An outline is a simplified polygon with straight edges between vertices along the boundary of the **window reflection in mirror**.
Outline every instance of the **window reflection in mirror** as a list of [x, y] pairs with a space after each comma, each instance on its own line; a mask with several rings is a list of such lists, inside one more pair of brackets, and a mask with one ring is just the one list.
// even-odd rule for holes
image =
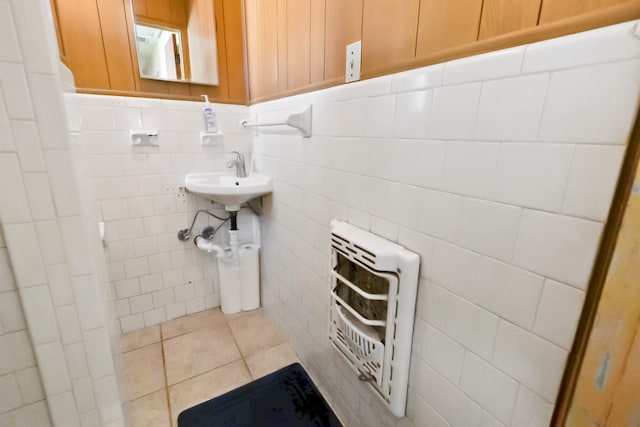
[[184, 65], [181, 39], [179, 31], [170, 29], [153, 27], [145, 25], [136, 24], [136, 34], [140, 72], [142, 77], [147, 78], [166, 80], [184, 80]]
[[218, 75], [217, 52], [214, 4], [213, 0], [132, 0], [136, 23], [135, 28], [136, 32], [138, 59], [141, 77], [146, 78], [171, 81], [179, 81], [210, 85], [218, 85]]

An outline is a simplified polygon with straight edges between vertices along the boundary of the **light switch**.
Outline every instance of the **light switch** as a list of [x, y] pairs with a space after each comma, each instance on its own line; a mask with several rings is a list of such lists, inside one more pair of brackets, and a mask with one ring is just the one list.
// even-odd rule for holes
[[351, 44], [347, 45], [346, 52], [346, 62], [345, 81], [346, 83], [360, 80], [361, 58], [361, 41], [358, 41]]

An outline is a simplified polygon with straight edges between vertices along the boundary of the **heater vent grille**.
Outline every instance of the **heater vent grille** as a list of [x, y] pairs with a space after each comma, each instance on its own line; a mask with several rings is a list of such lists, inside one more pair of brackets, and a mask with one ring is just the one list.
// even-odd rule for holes
[[403, 417], [405, 410], [409, 364], [419, 263], [419, 257], [400, 246], [343, 222], [334, 220], [331, 224], [332, 268], [330, 273], [331, 287], [330, 322], [330, 341], [351, 366], [360, 380], [367, 381], [370, 386], [396, 416]]

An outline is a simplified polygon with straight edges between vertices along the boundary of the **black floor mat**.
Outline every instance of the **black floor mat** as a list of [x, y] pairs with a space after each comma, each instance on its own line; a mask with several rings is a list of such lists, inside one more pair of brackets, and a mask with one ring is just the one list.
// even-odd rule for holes
[[178, 418], [178, 427], [301, 427], [343, 427], [300, 364], [296, 363], [229, 392], [223, 395], [183, 411]]

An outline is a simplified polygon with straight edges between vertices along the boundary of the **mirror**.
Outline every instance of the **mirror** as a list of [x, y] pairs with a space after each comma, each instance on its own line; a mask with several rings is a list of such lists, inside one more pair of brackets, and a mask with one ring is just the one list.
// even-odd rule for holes
[[140, 75], [142, 78], [193, 83], [209, 85], [219, 85], [215, 17], [213, 0], [131, 0], [135, 18], [136, 42]]

